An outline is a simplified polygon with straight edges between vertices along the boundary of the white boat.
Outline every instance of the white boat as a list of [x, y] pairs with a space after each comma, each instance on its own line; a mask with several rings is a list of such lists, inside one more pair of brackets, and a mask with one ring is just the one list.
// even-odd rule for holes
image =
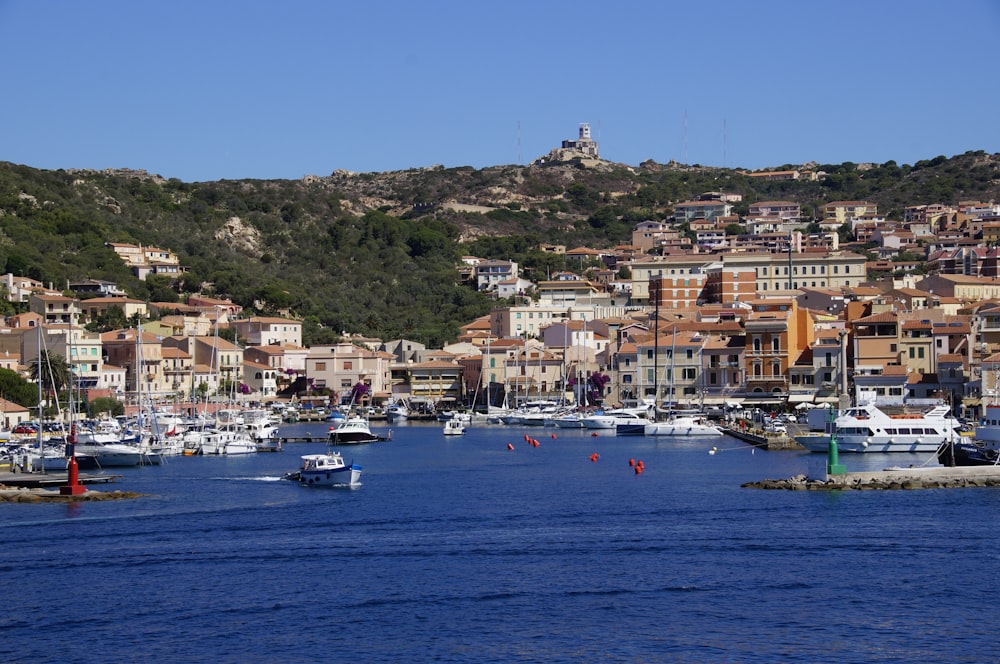
[[463, 435], [466, 431], [466, 425], [460, 420], [452, 419], [444, 421], [443, 431], [444, 435]]
[[285, 478], [297, 480], [300, 484], [308, 486], [352, 486], [359, 485], [363, 467], [353, 463], [347, 465], [340, 454], [336, 452], [329, 452], [325, 454], [313, 454], [301, 456], [301, 466], [298, 472], [289, 474]]
[[217, 428], [204, 432], [201, 441], [201, 455], [238, 455], [255, 454], [257, 450], [257, 445], [247, 432], [236, 425], [232, 425], [221, 428]]
[[992, 403], [986, 405], [984, 416], [975, 431], [975, 441], [982, 444], [986, 447], [992, 449], [1000, 449], [1000, 403]]
[[[934, 453], [947, 441], [959, 438], [961, 426], [957, 419], [949, 415], [950, 409], [947, 404], [939, 404], [924, 412], [910, 412], [890, 414], [871, 404], [849, 408], [837, 417], [834, 423], [838, 451], [858, 453], [869, 452], [899, 452]], [[796, 441], [814, 452], [828, 452], [831, 434], [804, 434], [795, 436]]]
[[337, 425], [330, 428], [329, 433], [329, 441], [333, 444], [358, 444], [376, 442], [386, 440], [386, 437], [380, 436], [372, 433], [368, 421], [364, 418], [356, 416], [345, 418], [345, 419]]
[[409, 410], [403, 401], [397, 401], [387, 407], [385, 411], [386, 419], [391, 422], [404, 420], [408, 418], [409, 414]]
[[242, 427], [257, 444], [270, 440], [276, 436], [278, 428], [272, 421], [267, 410], [261, 409], [248, 409], [243, 411]]
[[[646, 416], [648, 409], [644, 407], [637, 407], [635, 408], [623, 408], [604, 411], [599, 411], [582, 419], [585, 428], [592, 429], [616, 429], [619, 425], [623, 425], [645, 423], [650, 421]], [[639, 422], [644, 419], [646, 422]]]
[[652, 423], [645, 426], [644, 435], [648, 436], [699, 437], [717, 437], [723, 435], [722, 431], [702, 418], [694, 416], [678, 416], [665, 421]]
[[551, 421], [556, 428], [567, 428], [580, 429], [585, 427], [583, 420], [586, 415], [578, 411], [571, 411], [553, 418]]

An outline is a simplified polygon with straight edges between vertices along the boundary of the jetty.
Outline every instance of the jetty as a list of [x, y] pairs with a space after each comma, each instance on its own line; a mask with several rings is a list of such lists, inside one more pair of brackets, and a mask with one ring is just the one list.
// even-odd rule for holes
[[[0, 486], [18, 488], [38, 489], [59, 487], [68, 484], [68, 476], [66, 472], [26, 473], [0, 472]], [[78, 477], [78, 483], [83, 485], [94, 484], [103, 484], [115, 482], [123, 477], [122, 475], [98, 474], [90, 474], [80, 473]]]
[[807, 449], [790, 436], [775, 432], [771, 432], [755, 428], [747, 428], [743, 429], [726, 425], [719, 425], [719, 429], [728, 435], [760, 448], [768, 450], [802, 450]]
[[954, 467], [931, 466], [927, 467], [888, 468], [881, 471], [851, 472], [828, 474], [823, 479], [813, 479], [800, 475], [785, 479], [768, 479], [742, 484], [744, 488], [794, 490], [903, 490], [945, 488], [990, 487], [1000, 486], [1000, 466], [970, 466]]

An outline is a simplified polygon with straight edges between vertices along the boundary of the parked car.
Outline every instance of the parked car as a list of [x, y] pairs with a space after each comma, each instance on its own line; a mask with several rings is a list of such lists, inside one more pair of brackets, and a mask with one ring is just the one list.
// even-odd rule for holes
[[779, 422], [773, 422], [766, 427], [765, 431], [772, 433], [787, 434], [787, 428], [783, 423]]

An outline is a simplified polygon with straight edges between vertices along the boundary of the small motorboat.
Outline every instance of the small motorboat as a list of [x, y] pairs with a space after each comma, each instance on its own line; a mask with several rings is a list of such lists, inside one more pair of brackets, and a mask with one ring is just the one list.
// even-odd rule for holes
[[299, 470], [285, 475], [285, 479], [293, 480], [307, 486], [354, 486], [359, 485], [362, 471], [362, 467], [354, 463], [346, 464], [339, 452], [329, 452], [325, 454], [311, 454], [301, 456], [302, 463]]
[[461, 420], [455, 419], [449, 419], [444, 422], [443, 431], [444, 435], [463, 435], [466, 431], [466, 426]]

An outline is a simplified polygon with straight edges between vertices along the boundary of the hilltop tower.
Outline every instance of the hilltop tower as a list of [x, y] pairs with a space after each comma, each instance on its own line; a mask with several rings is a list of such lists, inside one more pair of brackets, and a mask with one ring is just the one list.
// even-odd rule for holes
[[575, 150], [588, 156], [599, 157], [598, 149], [598, 145], [592, 138], [589, 123], [581, 123], [579, 129], [578, 137], [577, 141], [567, 140], [562, 141], [561, 148]]

